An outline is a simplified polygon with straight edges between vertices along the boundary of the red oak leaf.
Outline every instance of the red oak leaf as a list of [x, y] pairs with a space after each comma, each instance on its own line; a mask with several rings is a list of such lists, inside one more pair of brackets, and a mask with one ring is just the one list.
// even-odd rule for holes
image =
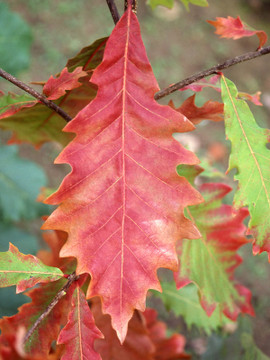
[[253, 29], [248, 25], [242, 22], [239, 16], [235, 18], [228, 16], [227, 18], [219, 17], [216, 18], [216, 21], [206, 21], [215, 27], [216, 27], [215, 33], [219, 35], [224, 38], [228, 38], [237, 39], [244, 37], [249, 37], [255, 35], [259, 38], [259, 49], [265, 44], [267, 40], [267, 36], [265, 32]]
[[191, 90], [195, 92], [200, 92], [206, 87], [210, 87], [219, 92], [221, 92], [220, 83], [220, 75], [214, 75], [207, 79], [204, 78], [191, 84], [179, 89], [179, 91]]
[[82, 67], [77, 67], [73, 72], [69, 72], [67, 68], [65, 67], [61, 72], [59, 76], [55, 78], [52, 75], [46, 83], [43, 88], [43, 93], [47, 96], [49, 100], [53, 100], [57, 99], [62, 96], [65, 95], [67, 90], [71, 90], [79, 87], [83, 84], [78, 81], [78, 80], [82, 77], [88, 76], [86, 72], [82, 70], [84, 68]]
[[146, 321], [146, 325], [151, 339], [155, 345], [156, 349], [155, 354], [155, 359], [158, 360], [188, 359], [190, 359], [190, 356], [184, 352], [186, 341], [185, 337], [179, 334], [175, 334], [168, 338], [166, 337], [166, 333], [167, 329], [166, 324], [162, 322], [157, 320], [157, 312], [153, 309], [147, 308], [143, 314]]
[[174, 274], [178, 289], [192, 282], [198, 286], [201, 299], [201, 303], [206, 312], [210, 316], [218, 304], [221, 311], [232, 320], [236, 320], [239, 313], [247, 313], [253, 316], [254, 312], [251, 303], [251, 294], [249, 290], [237, 282], [234, 277], [234, 271], [240, 265], [242, 261], [241, 257], [237, 254], [237, 250], [242, 246], [249, 242], [244, 236], [246, 229], [242, 221], [249, 215], [248, 210], [243, 208], [234, 213], [232, 206], [221, 204], [222, 198], [232, 189], [226, 185], [218, 183], [209, 183], [201, 186], [201, 191], [206, 200], [203, 204], [191, 207], [188, 211], [202, 234], [202, 238], [197, 240], [187, 240], [179, 244], [179, 254], [180, 264], [179, 271]]
[[[210, 120], [215, 122], [224, 120], [223, 115], [224, 104], [214, 101], [208, 101], [201, 107], [197, 107], [195, 103], [195, 99], [196, 93], [190, 97], [186, 99], [180, 107], [175, 110], [180, 112], [185, 116], [195, 125], [199, 123], [204, 120]], [[175, 109], [175, 107], [172, 101], [168, 104]]]
[[184, 347], [186, 342], [184, 336], [177, 334], [175, 334], [169, 338], [166, 337], [166, 327], [165, 323], [158, 321], [156, 311], [152, 309], [148, 309], [143, 313], [136, 311], [129, 323], [127, 335], [123, 344], [121, 345], [117, 336], [111, 325], [110, 316], [102, 314], [100, 301], [94, 300], [91, 306], [92, 311], [97, 325], [104, 335], [104, 339], [96, 341], [95, 346], [96, 350], [100, 353], [102, 360], [109, 360], [113, 358], [119, 360], [162, 360], [185, 359], [190, 359], [189, 355], [185, 354]]
[[69, 316], [68, 322], [64, 328], [61, 331], [58, 338], [57, 343], [66, 345], [64, 354], [61, 358], [62, 360], [79, 359], [101, 360], [100, 356], [94, 349], [94, 342], [95, 340], [103, 337], [101, 333], [95, 325], [94, 319], [84, 295], [84, 294], [78, 285], [77, 285], [72, 297], [72, 307]]
[[[64, 146], [73, 138], [72, 134], [62, 132], [62, 129], [67, 122], [55, 112], [28, 95], [24, 95], [20, 96], [12, 94], [5, 95], [0, 91], [0, 128], [13, 131], [12, 137], [8, 143], [21, 143], [25, 142], [30, 143], [38, 148], [44, 143], [50, 141], [55, 141]], [[79, 66], [83, 68], [84, 72], [88, 72], [79, 82], [81, 86], [77, 87], [78, 83], [76, 80], [75, 84], [75, 88], [68, 90], [65, 94], [54, 101], [58, 105], [68, 114], [73, 117], [95, 97], [96, 93], [96, 86], [89, 82], [91, 77], [91, 71], [101, 62], [107, 38], [103, 38], [96, 41], [91, 45], [82, 49], [80, 53], [73, 58], [69, 60], [66, 66], [69, 71], [74, 71]]]
[[134, 14], [129, 7], [114, 29], [107, 43], [103, 61], [94, 72], [91, 81], [98, 85], [97, 97], [87, 106], [64, 129], [76, 133], [76, 137], [58, 157], [57, 163], [69, 163], [73, 171], [65, 178], [59, 190], [46, 201], [51, 204], [61, 204], [48, 219], [43, 228], [63, 230], [70, 234], [60, 253], [62, 257], [72, 256], [78, 258], [77, 274], [87, 273], [91, 274], [91, 282], [87, 292], [87, 299], [97, 295], [102, 297], [104, 312], [111, 314], [113, 326], [122, 342], [125, 338], [128, 322], [132, 316], [134, 309], [144, 310], [147, 289], [161, 289], [156, 273], [158, 268], [165, 267], [174, 270], [177, 266], [177, 258], [175, 250], [175, 242], [182, 238], [195, 238], [200, 235], [192, 222], [184, 217], [183, 210], [185, 206], [201, 202], [202, 198], [198, 192], [193, 189], [186, 179], [177, 175], [176, 167], [179, 163], [194, 164], [198, 162], [195, 155], [181, 146], [171, 135], [175, 132], [182, 132], [192, 130], [193, 126], [183, 115], [169, 107], [160, 105], [154, 101], [154, 95], [159, 89], [151, 69], [141, 38], [139, 24]]
[[[6, 344], [9, 337], [17, 333], [18, 329], [23, 326], [28, 331], [37, 319], [45, 310], [56, 294], [67, 281], [63, 279], [51, 283], [43, 284], [25, 294], [32, 298], [32, 302], [25, 304], [19, 308], [19, 312], [15, 315], [10, 317], [6, 317], [0, 320], [1, 337], [0, 338], [0, 348]], [[49, 355], [52, 341], [56, 339], [60, 330], [60, 327], [66, 323], [71, 300], [71, 291], [68, 291], [67, 295], [60, 300], [50, 313], [43, 321], [42, 326], [38, 327], [27, 342], [25, 346], [25, 352], [33, 357], [33, 359], [41, 357], [46, 360]]]

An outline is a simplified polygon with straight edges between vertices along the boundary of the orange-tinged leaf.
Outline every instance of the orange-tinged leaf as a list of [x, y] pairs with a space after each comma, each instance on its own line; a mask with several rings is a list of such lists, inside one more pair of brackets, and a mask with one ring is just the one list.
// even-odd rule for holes
[[244, 236], [246, 228], [242, 222], [248, 215], [248, 209], [242, 208], [235, 212], [232, 207], [221, 203], [224, 196], [231, 191], [230, 187], [221, 183], [209, 183], [201, 185], [200, 190], [205, 198], [205, 203], [191, 207], [188, 211], [202, 234], [202, 238], [194, 240], [186, 240], [179, 244], [179, 254], [180, 264], [179, 271], [174, 274], [178, 289], [192, 282], [195, 283], [198, 287], [202, 305], [209, 317], [217, 306], [230, 319], [235, 320], [240, 313], [247, 313], [253, 316], [254, 312], [251, 303], [251, 292], [242, 285], [237, 282], [234, 276], [235, 269], [240, 265], [242, 261], [241, 257], [237, 254], [237, 250], [242, 246], [249, 242]]
[[267, 40], [267, 36], [265, 32], [260, 30], [254, 30], [248, 25], [242, 22], [239, 16], [236, 18], [229, 16], [227, 18], [219, 17], [216, 18], [216, 21], [206, 21], [215, 27], [216, 27], [215, 33], [219, 35], [224, 38], [228, 38], [237, 39], [244, 37], [249, 37], [255, 35], [259, 38], [259, 49], [265, 44]]
[[91, 301], [91, 310], [94, 316], [95, 322], [97, 326], [104, 336], [104, 339], [98, 339], [95, 343], [95, 349], [101, 356], [102, 360], [109, 360], [113, 359], [122, 360], [154, 360], [155, 347], [150, 337], [143, 314], [137, 311], [134, 314], [128, 326], [128, 330], [126, 338], [123, 344], [121, 344], [114, 329], [112, 327], [110, 317], [102, 313], [100, 301], [96, 298]]
[[174, 334], [169, 338], [166, 337], [167, 328], [166, 324], [162, 322], [157, 320], [157, 312], [153, 309], [147, 308], [143, 314], [142, 314], [146, 321], [146, 325], [149, 333], [150, 338], [155, 345], [156, 349], [154, 358], [157, 360], [162, 360], [185, 359], [191, 359], [190, 355], [186, 354], [184, 350], [186, 344], [186, 340], [184, 336], [180, 334]]
[[66, 345], [64, 354], [61, 358], [61, 360], [81, 360], [86, 359], [97, 360], [101, 360], [100, 356], [94, 349], [94, 342], [95, 340], [103, 337], [101, 333], [95, 325], [95, 323], [84, 294], [78, 285], [77, 285], [72, 297], [72, 307], [69, 316], [68, 322], [61, 331], [58, 338], [57, 343]]
[[[0, 91], [0, 128], [6, 130], [10, 130], [14, 133], [8, 143], [21, 143], [25, 142], [30, 143], [39, 148], [44, 143], [50, 141], [55, 141], [64, 146], [68, 144], [73, 137], [72, 134], [61, 132], [67, 122], [55, 112], [28, 95], [24, 95], [20, 96], [12, 94], [5, 95]], [[73, 117], [96, 96], [96, 86], [90, 83], [91, 71], [101, 62], [107, 38], [103, 38], [96, 41], [91, 45], [81, 50], [81, 52], [67, 62], [66, 66], [69, 71], [74, 72], [77, 67], [82, 67], [83, 71], [88, 73], [78, 81], [82, 85], [77, 88], [78, 82], [75, 80], [75, 88], [66, 91], [65, 94], [53, 101], [72, 117]], [[54, 79], [53, 83], [59, 81], [59, 79]], [[54, 91], [54, 99], [58, 93]]]
[[43, 88], [43, 93], [47, 96], [49, 100], [53, 100], [57, 99], [62, 96], [65, 95], [67, 90], [72, 90], [81, 86], [83, 84], [78, 81], [81, 77], [83, 77], [88, 76], [86, 72], [82, 70], [84, 68], [82, 67], [78, 67], [72, 72], [68, 72], [68, 69], [65, 67], [61, 72], [59, 76], [55, 78], [52, 75], [46, 83]]
[[[223, 104], [212, 100], [208, 101], [201, 107], [197, 107], [195, 103], [195, 94], [190, 97], [186, 99], [180, 107], [175, 110], [181, 112], [185, 116], [195, 125], [199, 124], [202, 120], [209, 120], [217, 122], [224, 120], [223, 116], [223, 112], [224, 106]], [[168, 104], [174, 108], [175, 108], [172, 101]]]
[[17, 293], [24, 291], [28, 288], [32, 287], [39, 283], [48, 282], [58, 280], [64, 276], [61, 270], [58, 268], [44, 265], [38, 258], [32, 255], [25, 255], [19, 252], [19, 251], [15, 246], [10, 243], [8, 251], [0, 253], [0, 287], [6, 287], [16, 285], [16, 289]]
[[[8, 338], [16, 333], [21, 326], [25, 327], [26, 331], [30, 329], [37, 319], [45, 310], [59, 290], [61, 289], [66, 282], [65, 278], [51, 283], [41, 284], [40, 287], [34, 289], [25, 294], [31, 298], [32, 302], [23, 305], [19, 308], [19, 312], [15, 315], [10, 317], [5, 317], [0, 320], [0, 331], [1, 329], [0, 346], [5, 343]], [[34, 358], [39, 356], [45, 359], [48, 357], [51, 349], [51, 343], [56, 340], [61, 327], [66, 323], [71, 301], [71, 287], [66, 296], [61, 299], [52, 310], [48, 316], [44, 319], [41, 325], [34, 332], [25, 345], [25, 352]]]
[[117, 331], [119, 337], [123, 342], [127, 329], [127, 324], [135, 309], [144, 310], [146, 294], [149, 288], [161, 290], [156, 271], [161, 267], [176, 269], [177, 265], [175, 242], [182, 238], [195, 238], [200, 235], [192, 222], [185, 218], [183, 212], [184, 206], [201, 202], [201, 195], [192, 188], [186, 179], [177, 175], [176, 167], [179, 163], [194, 164], [198, 162], [195, 155], [181, 146], [171, 135], [175, 132], [182, 132], [192, 130], [193, 126], [183, 115], [169, 107], [160, 105], [154, 101], [154, 95], [159, 89], [147, 58], [140, 34], [139, 24], [135, 15], [129, 8], [117, 24], [107, 43], [103, 61], [94, 72], [91, 81], [98, 85], [97, 97], [87, 106], [64, 129], [76, 133], [76, 137], [57, 159], [57, 163], [69, 163], [73, 170], [64, 180], [58, 191], [46, 201], [51, 204], [61, 204], [48, 219], [44, 226], [45, 229], [56, 229], [65, 231], [70, 235], [59, 256], [75, 256], [78, 262], [77, 274], [87, 273], [91, 274], [91, 282], [87, 292], [87, 298], [98, 295], [102, 297], [104, 312], [111, 314], [113, 326]]

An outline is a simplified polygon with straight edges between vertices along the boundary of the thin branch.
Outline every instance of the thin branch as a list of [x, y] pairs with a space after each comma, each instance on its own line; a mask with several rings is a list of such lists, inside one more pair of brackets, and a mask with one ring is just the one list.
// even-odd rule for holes
[[220, 71], [228, 68], [234, 65], [256, 58], [270, 53], [270, 45], [257, 51], [246, 53], [242, 55], [229, 59], [222, 63], [193, 75], [162, 90], [156, 93], [154, 97], [157, 100], [162, 98], [172, 93], [173, 92], [193, 83], [207, 76], [218, 73]]
[[0, 76], [4, 78], [18, 87], [22, 89], [31, 95], [36, 98], [45, 105], [56, 112], [56, 113], [62, 117], [68, 122], [72, 120], [71, 116], [70, 116], [61, 108], [53, 102], [47, 99], [46, 97], [39, 93], [35, 90], [16, 78], [2, 69], [0, 67]]
[[44, 311], [35, 322], [33, 325], [26, 334], [24, 338], [23, 344], [25, 345], [34, 332], [39, 326], [43, 320], [47, 317], [56, 305], [60, 300], [62, 298], [65, 296], [67, 291], [73, 282], [77, 280], [79, 277], [74, 273], [70, 274], [67, 279], [68, 279], [67, 283], [61, 288], [51, 302]]
[[110, 11], [115, 24], [119, 21], [120, 18], [118, 10], [114, 2], [114, 0], [106, 0]]

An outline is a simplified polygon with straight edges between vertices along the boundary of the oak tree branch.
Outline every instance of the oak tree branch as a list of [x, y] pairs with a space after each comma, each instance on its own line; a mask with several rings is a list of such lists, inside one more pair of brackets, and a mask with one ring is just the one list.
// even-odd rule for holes
[[60, 107], [53, 102], [49, 100], [44, 96], [32, 88], [16, 78], [2, 69], [0, 67], [0, 76], [4, 78], [18, 87], [22, 89], [37, 99], [45, 105], [56, 112], [56, 113], [62, 117], [68, 122], [72, 120], [71, 116], [70, 116]]
[[60, 300], [62, 298], [65, 296], [67, 291], [71, 285], [74, 281], [78, 280], [79, 276], [77, 276], [75, 272], [70, 275], [69, 275], [67, 279], [68, 279], [67, 283], [61, 288], [51, 302], [44, 311], [35, 322], [31, 328], [29, 329], [24, 338], [23, 344], [25, 345], [34, 332], [39, 326], [43, 320], [47, 317], [56, 305]]
[[114, 2], [114, 0], [106, 0], [110, 11], [115, 24], [119, 21], [120, 18], [118, 10]]
[[243, 54], [227, 60], [221, 64], [219, 64], [210, 68], [197, 73], [181, 81], [171, 85], [168, 87], [156, 93], [154, 97], [157, 100], [162, 98], [172, 93], [173, 92], [193, 83], [207, 76], [218, 73], [220, 71], [230, 67], [237, 64], [259, 57], [270, 53], [270, 46], [259, 49], [260, 50]]

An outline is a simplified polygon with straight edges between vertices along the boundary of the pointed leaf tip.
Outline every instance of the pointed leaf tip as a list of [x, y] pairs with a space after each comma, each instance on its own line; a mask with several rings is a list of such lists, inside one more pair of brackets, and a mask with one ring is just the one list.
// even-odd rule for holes
[[72, 256], [78, 260], [77, 274], [86, 273], [91, 274], [91, 282], [87, 292], [87, 297], [102, 296], [104, 312], [111, 314], [113, 326], [122, 342], [126, 335], [127, 325], [135, 309], [144, 310], [146, 296], [148, 289], [160, 289], [156, 271], [162, 266], [176, 271], [177, 263], [175, 244], [178, 239], [198, 236], [198, 232], [193, 223], [184, 217], [183, 207], [203, 201], [200, 194], [190, 185], [186, 179], [177, 175], [176, 168], [178, 164], [198, 164], [198, 158], [172, 138], [173, 132], [183, 132], [191, 130], [193, 126], [183, 115], [167, 106], [163, 106], [154, 101], [154, 95], [159, 89], [150, 65], [142, 42], [138, 20], [129, 7], [116, 25], [106, 45], [103, 61], [93, 73], [92, 80], [98, 87], [97, 97], [88, 105], [64, 129], [76, 133], [76, 137], [58, 157], [57, 163], [70, 163], [72, 171], [64, 180], [59, 190], [46, 201], [52, 204], [61, 204], [43, 226], [47, 229], [60, 229], [70, 234], [60, 253], [61, 257]]

